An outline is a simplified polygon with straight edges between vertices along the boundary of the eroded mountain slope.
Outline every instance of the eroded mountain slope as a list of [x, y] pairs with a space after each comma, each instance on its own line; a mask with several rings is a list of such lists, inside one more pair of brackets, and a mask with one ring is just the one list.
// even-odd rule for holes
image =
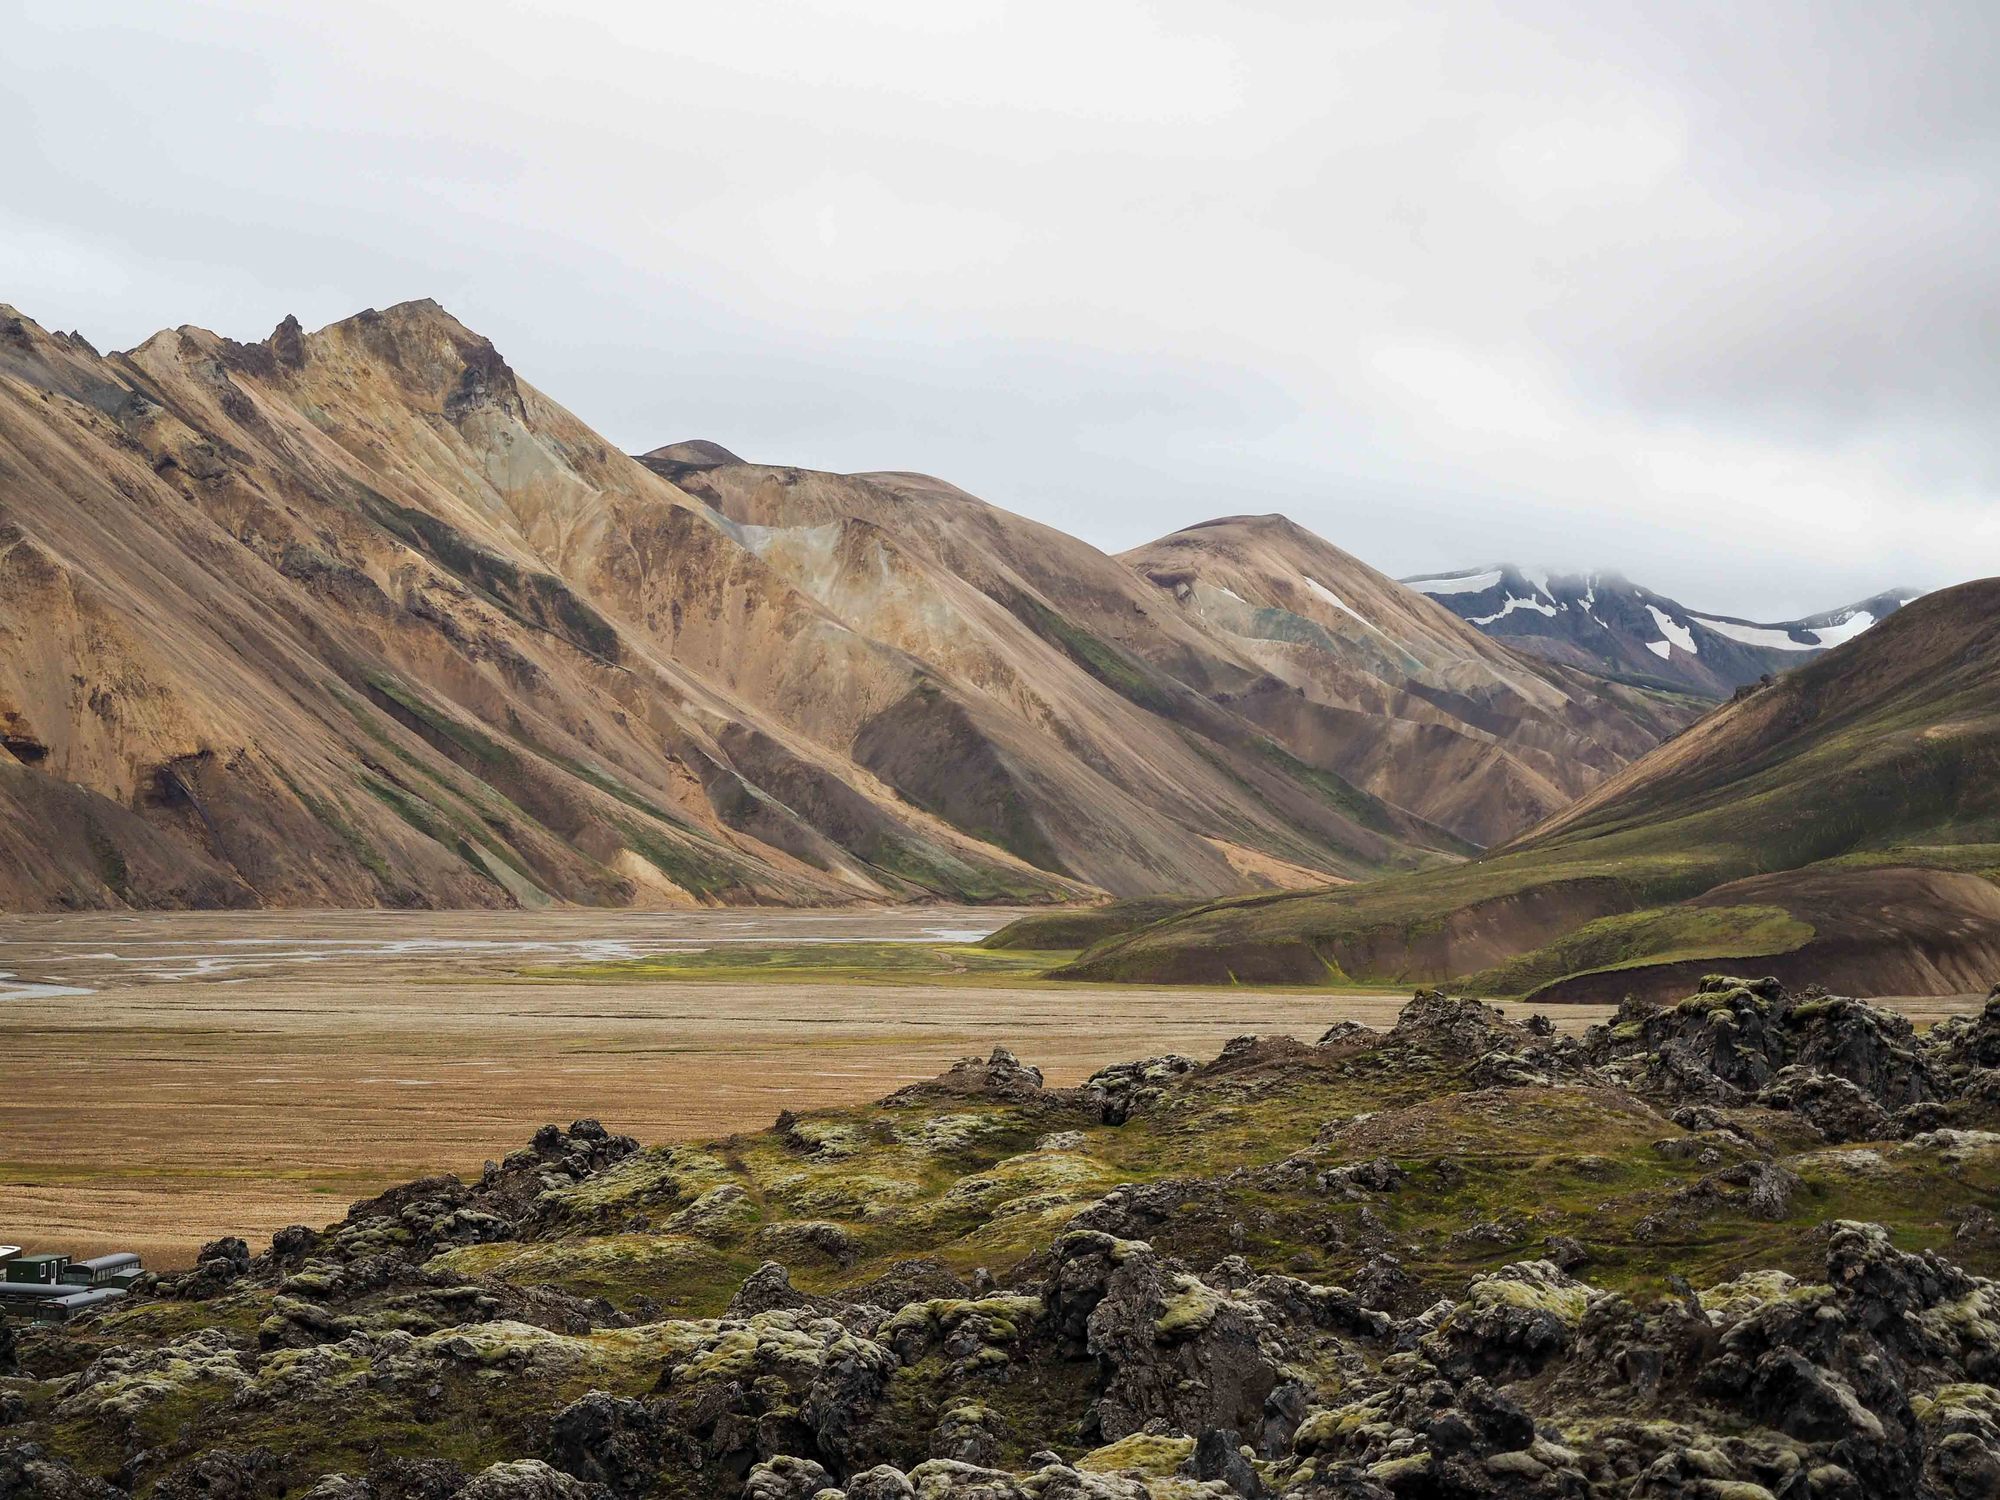
[[682, 485], [711, 503], [745, 546], [859, 634], [891, 645], [926, 664], [927, 678], [906, 698], [856, 725], [856, 758], [917, 801], [966, 826], [989, 826], [1008, 847], [1086, 876], [1113, 861], [1168, 860], [1152, 889], [1315, 882], [1314, 869], [1350, 876], [1409, 862], [1409, 850], [1465, 852], [1465, 845], [1427, 822], [1290, 757], [1282, 745], [1150, 663], [1120, 636], [1146, 641], [1166, 653], [1247, 678], [1247, 665], [1218, 660], [1210, 642], [1157, 606], [1125, 568], [1091, 547], [922, 476], [829, 474], [728, 462], [679, 473]]
[[[1290, 522], [1274, 517], [1215, 523], [1118, 559], [922, 475], [835, 476], [741, 464], [709, 447], [693, 456], [666, 449], [646, 458], [743, 527], [744, 541], [854, 627], [974, 680], [1019, 719], [1056, 724], [1087, 766], [1108, 770], [1143, 803], [1168, 809], [1205, 805], [1255, 836], [1238, 840], [1294, 861], [1301, 803], [1282, 796], [1273, 773], [1318, 784], [1361, 826], [1339, 834], [1357, 845], [1371, 829], [1421, 843], [1422, 832], [1386, 819], [1383, 809], [1408, 811], [1475, 846], [1519, 833], [1689, 720], [1689, 706], [1517, 656]], [[1089, 789], [1063, 830], [1087, 847], [1155, 814]], [[1315, 567], [1368, 602], [1384, 625], [1366, 626], [1300, 589], [1295, 578]], [[1297, 610], [1250, 610], [1229, 590], [1186, 586], [1197, 566], [1269, 594], [1287, 576]], [[1169, 739], [1138, 732], [1149, 718], [1176, 726]], [[1305, 832], [1326, 817], [1307, 804]], [[1247, 851], [1224, 851], [1241, 867]]]
[[[7, 823], [2, 898], [9, 906], [253, 902], [338, 905], [835, 900], [929, 892], [1034, 897], [1078, 888], [915, 809], [804, 734], [674, 659], [679, 636], [651, 631], [646, 609], [687, 623], [688, 655], [710, 638], [761, 627], [794, 649], [733, 654], [802, 673], [833, 662], [858, 694], [897, 695], [914, 666], [846, 630], [733, 542], [708, 514], [513, 377], [494, 350], [430, 304], [411, 304], [304, 335], [289, 324], [260, 346], [181, 329], [111, 359], [9, 314], [0, 324], [0, 725], [9, 755], [8, 793], [28, 811]], [[615, 546], [638, 620], [614, 619], [588, 597]], [[32, 833], [51, 821], [74, 831], [55, 843]]]
[[1354, 877], [1458, 857], [1464, 841], [1287, 747], [1182, 678], [1250, 681], [1256, 669], [1165, 608], [1115, 560], [930, 480], [756, 469], [705, 443], [634, 461], [516, 376], [493, 347], [431, 303], [410, 303], [306, 333], [290, 320], [259, 345], [183, 327], [113, 356], [0, 312], [0, 734], [10, 803], [0, 901], [9, 907], [245, 903], [310, 905], [1029, 899], [1089, 893], [1206, 895]]
[[[1191, 527], [1123, 555], [1123, 560], [1172, 601], [1172, 608], [1256, 669], [1248, 680], [1188, 679], [1285, 742], [1294, 753], [1487, 847], [1538, 823], [1693, 719], [1693, 706], [1516, 653], [1484, 636], [1440, 607], [1281, 516], [1238, 516]], [[1183, 663], [1162, 657], [1167, 670], [1184, 671]]]

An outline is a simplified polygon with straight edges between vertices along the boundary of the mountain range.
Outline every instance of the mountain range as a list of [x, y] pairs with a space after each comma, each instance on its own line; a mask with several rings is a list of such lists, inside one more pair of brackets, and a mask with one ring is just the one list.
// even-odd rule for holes
[[1528, 652], [1625, 682], [1716, 698], [1794, 667], [1874, 626], [1919, 595], [1914, 589], [1890, 589], [1854, 604], [1802, 619], [1765, 623], [1696, 610], [1609, 572], [1562, 575], [1503, 564], [1407, 578], [1402, 581], [1489, 635]]
[[257, 344], [182, 326], [112, 356], [0, 306], [0, 908], [798, 903], [930, 898], [1041, 901], [1163, 892], [1204, 897], [1353, 880], [1453, 863], [1553, 815], [1694, 719], [1689, 699], [1517, 652], [1280, 517], [1230, 517], [1116, 557], [920, 474], [837, 475], [744, 462], [712, 442], [680, 442], [630, 457], [517, 375], [495, 347], [430, 302], [411, 302], [307, 332], [291, 318]]

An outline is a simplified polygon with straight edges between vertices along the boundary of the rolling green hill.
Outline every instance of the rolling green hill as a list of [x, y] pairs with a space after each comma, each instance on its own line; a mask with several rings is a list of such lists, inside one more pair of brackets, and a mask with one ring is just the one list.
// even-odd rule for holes
[[[1610, 972], [1592, 991], [1650, 988], [1646, 970], [1725, 957], [1748, 959], [1835, 944], [1883, 985], [1905, 980], [1917, 994], [2000, 974], [2000, 919], [1980, 912], [1979, 877], [2000, 868], [1993, 846], [2000, 843], [2000, 578], [1969, 584], [1923, 599], [1857, 640], [1721, 708], [1515, 843], [1469, 864], [1353, 886], [1208, 903], [1178, 918], [1103, 939], [1058, 972], [1061, 977], [1152, 982], [1381, 983], [1477, 978], [1495, 993], [1541, 991], [1589, 973]], [[1846, 931], [1892, 884], [1913, 913], [1942, 901], [1955, 915], [1935, 933], [1877, 924], [1859, 947]], [[1689, 905], [1722, 885], [1764, 875], [1755, 902]], [[1975, 883], [1915, 889], [1896, 870], [1961, 871]]]

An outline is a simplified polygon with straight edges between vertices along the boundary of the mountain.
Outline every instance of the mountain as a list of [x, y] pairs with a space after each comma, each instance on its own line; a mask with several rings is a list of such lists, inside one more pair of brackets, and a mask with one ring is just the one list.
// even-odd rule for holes
[[[1098, 893], [1212, 896], [1446, 863], [1548, 811], [1546, 796], [1478, 816], [1445, 806], [1436, 820], [1352, 781], [1389, 783], [1354, 753], [1235, 707], [1269, 676], [1256, 653], [1119, 560], [920, 475], [841, 476], [747, 464], [713, 442], [681, 442], [633, 459], [518, 377], [495, 348], [430, 302], [412, 302], [306, 332], [292, 319], [255, 345], [184, 326], [113, 356], [0, 307], [0, 907], [663, 904], [903, 899], [1050, 900]], [[1584, 783], [1611, 773], [1676, 722], [1673, 706], [1633, 693], [1586, 714], [1552, 704], [1595, 749]], [[1485, 731], [1544, 740], [1549, 727], [1523, 714]]]
[[2000, 971], [2000, 578], [1927, 595], [1855, 639], [1719, 708], [1508, 847], [1467, 865], [1336, 890], [1218, 902], [1104, 938], [1061, 972], [1067, 977], [1158, 981], [1462, 981], [1483, 992], [1578, 999], [1670, 994], [1723, 961], [1753, 961], [1756, 971], [1847, 986], [1854, 973], [1879, 994], [1982, 990]]
[[1195, 674], [1180, 660], [1159, 663], [1280, 739], [1297, 755], [1483, 846], [1503, 841], [1548, 816], [1691, 720], [1687, 705], [1514, 652], [1281, 515], [1228, 517], [1189, 528], [1123, 554], [1122, 561], [1171, 599], [1180, 616], [1255, 664], [1259, 675], [1247, 684]]
[[1794, 621], [1763, 623], [1696, 611], [1609, 572], [1559, 576], [1503, 564], [1484, 568], [1413, 577], [1403, 581], [1489, 635], [1525, 651], [1623, 681], [1722, 698], [1766, 676], [1786, 671], [1860, 634], [1919, 596], [1918, 590], [1893, 589], [1840, 609]]

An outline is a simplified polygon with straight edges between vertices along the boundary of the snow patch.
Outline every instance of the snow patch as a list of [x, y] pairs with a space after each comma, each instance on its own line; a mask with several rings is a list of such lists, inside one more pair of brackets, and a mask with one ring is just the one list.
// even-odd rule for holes
[[1876, 617], [1868, 611], [1856, 611], [1830, 626], [1808, 631], [1816, 637], [1821, 646], [1830, 648], [1845, 643], [1876, 624]]
[[1557, 608], [1536, 598], [1520, 598], [1510, 594], [1501, 610], [1493, 614], [1481, 617], [1469, 617], [1468, 623], [1478, 626], [1490, 624], [1503, 618], [1518, 609], [1530, 609], [1551, 617], [1558, 613]]
[[[1653, 618], [1664, 640], [1692, 655], [1699, 653], [1691, 630], [1675, 621], [1657, 606], [1649, 604], [1645, 607]], [[1664, 658], [1668, 655], [1667, 650], [1661, 649], [1656, 652]]]
[[1787, 631], [1777, 627], [1754, 625], [1699, 616], [1694, 616], [1695, 621], [1705, 628], [1734, 641], [1759, 648], [1792, 651], [1810, 651], [1820, 649], [1814, 642], [1794, 640]]
[[1501, 582], [1503, 575], [1499, 569], [1460, 577], [1435, 577], [1407, 580], [1406, 586], [1429, 595], [1443, 595], [1485, 592]]
[[1664, 660], [1670, 659], [1671, 653], [1671, 646], [1666, 640], [1654, 642], [1645, 642], [1646, 648]]
[[1309, 578], [1304, 574], [1300, 574], [1312, 592], [1333, 606], [1365, 630], [1373, 630], [1384, 640], [1390, 640], [1390, 636], [1373, 620], [1352, 606], [1317, 578]]
[[1324, 602], [1341, 611], [1370, 629], [1374, 629], [1373, 624], [1348, 605], [1332, 591], [1310, 576], [1301, 575], [1307, 589]]

